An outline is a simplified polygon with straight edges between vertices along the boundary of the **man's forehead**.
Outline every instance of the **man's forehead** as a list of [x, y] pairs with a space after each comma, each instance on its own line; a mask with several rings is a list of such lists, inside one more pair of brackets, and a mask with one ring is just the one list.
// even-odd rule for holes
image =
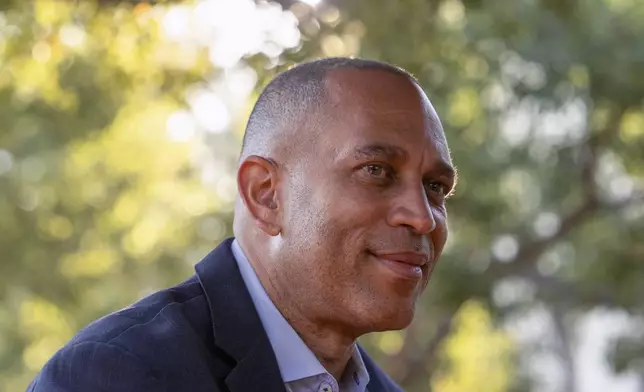
[[433, 161], [438, 160], [451, 166], [451, 155], [442, 128], [438, 130], [419, 129], [408, 129], [398, 126], [393, 126], [386, 129], [378, 129], [374, 127], [362, 127], [346, 128], [344, 132], [330, 132], [325, 138], [334, 151], [335, 159], [339, 161], [348, 158], [352, 158], [356, 160], [374, 159], [393, 160], [400, 162], [426, 160]]
[[325, 91], [328, 115], [342, 118], [363, 116], [366, 121], [380, 121], [385, 124], [396, 124], [400, 126], [417, 125], [422, 122], [433, 128], [442, 128], [437, 115], [427, 96], [417, 83], [404, 76], [380, 70], [368, 70], [340, 69], [329, 72], [325, 82]]
[[449, 152], [440, 120], [426, 95], [416, 83], [400, 75], [378, 70], [339, 69], [329, 73], [326, 82], [327, 105], [322, 121], [327, 123], [325, 132], [339, 151], [348, 145], [399, 145], [403, 148], [411, 149], [407, 146], [427, 147], [437, 150], [442, 157], [449, 159]]
[[449, 152], [445, 135], [439, 117], [419, 115], [406, 110], [377, 111], [369, 109], [347, 111], [345, 115], [328, 117], [327, 138], [337, 144], [399, 146], [406, 149], [413, 150], [415, 146], [439, 150], [442, 156], [449, 157]]

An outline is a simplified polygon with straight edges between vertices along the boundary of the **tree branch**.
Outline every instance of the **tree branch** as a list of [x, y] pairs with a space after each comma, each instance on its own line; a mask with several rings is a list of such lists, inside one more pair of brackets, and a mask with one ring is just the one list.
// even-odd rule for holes
[[604, 208], [599, 201], [595, 180], [600, 150], [610, 141], [619, 130], [619, 126], [626, 109], [621, 107], [615, 109], [605, 127], [600, 131], [588, 138], [581, 146], [582, 151], [580, 180], [584, 198], [579, 207], [564, 217], [556, 233], [547, 238], [532, 240], [521, 245], [517, 254], [510, 262], [502, 263], [498, 260], [494, 260], [488, 271], [492, 276], [504, 276], [518, 274], [534, 266], [542, 254], [551, 246], [567, 236], [570, 232], [595, 214], [600, 208]]
[[555, 304], [551, 312], [554, 330], [559, 341], [555, 343], [555, 350], [558, 354], [563, 364], [565, 370], [564, 373], [563, 391], [577, 391], [575, 379], [575, 369], [569, 333], [564, 319], [565, 315], [565, 308], [560, 303]]
[[590, 202], [597, 202], [597, 189], [595, 185], [595, 180], [597, 172], [598, 160], [601, 148], [610, 142], [615, 136], [619, 132], [621, 121], [626, 110], [624, 107], [614, 109], [604, 128], [596, 133], [590, 136], [582, 146], [581, 154], [581, 185], [584, 192], [585, 199]]
[[585, 221], [593, 215], [597, 209], [597, 203], [591, 200], [588, 200], [574, 211], [563, 218], [557, 232], [548, 238], [533, 240], [532, 242], [521, 245], [517, 254], [513, 260], [504, 264], [498, 260], [493, 260], [487, 272], [492, 276], [504, 276], [518, 274], [534, 266], [539, 258], [548, 248], [568, 235], [572, 229], [576, 227]]
[[639, 202], [644, 202], [644, 195], [638, 194], [617, 203], [600, 203], [594, 200], [588, 200], [583, 204], [563, 219], [557, 232], [548, 238], [535, 240], [527, 244], [521, 246], [519, 251], [512, 261], [504, 263], [495, 259], [486, 272], [494, 277], [516, 275], [535, 277], [530, 274], [530, 270], [535, 266], [540, 256], [550, 247], [567, 236], [572, 230], [601, 210], [619, 210]]
[[594, 287], [591, 289], [583, 289], [573, 282], [552, 276], [543, 276], [535, 272], [529, 275], [529, 279], [538, 286], [539, 292], [543, 293], [543, 297], [548, 298], [557, 298], [558, 302], [567, 303], [573, 301], [577, 304], [586, 304], [595, 306], [600, 305], [608, 307], [614, 307], [618, 304], [613, 292], [600, 287]]
[[[457, 310], [454, 310], [446, 315], [440, 322], [432, 338], [427, 344], [422, 351], [414, 355], [407, 350], [403, 350], [397, 359], [405, 362], [404, 371], [398, 379], [401, 385], [406, 385], [418, 379], [422, 376], [430, 380], [437, 366], [438, 360], [438, 350], [446, 337], [450, 334], [453, 324], [453, 320]], [[413, 347], [413, 343], [406, 342], [406, 347], [408, 344]]]

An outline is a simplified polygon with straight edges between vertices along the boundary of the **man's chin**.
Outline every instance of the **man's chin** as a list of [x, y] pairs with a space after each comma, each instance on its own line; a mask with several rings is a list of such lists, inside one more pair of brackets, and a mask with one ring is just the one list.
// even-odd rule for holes
[[402, 308], [393, 309], [389, 312], [380, 312], [372, 323], [373, 330], [370, 332], [379, 332], [404, 329], [408, 327], [413, 320], [415, 312], [413, 307], [409, 308], [405, 307], [400, 307]]

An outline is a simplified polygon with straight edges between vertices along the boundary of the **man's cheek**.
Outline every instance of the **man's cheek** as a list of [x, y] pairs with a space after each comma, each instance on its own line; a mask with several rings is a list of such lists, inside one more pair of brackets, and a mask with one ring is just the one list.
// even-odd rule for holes
[[434, 250], [434, 260], [438, 259], [442, 253], [447, 240], [448, 233], [446, 227], [442, 226], [437, 228], [431, 235], [430, 239], [432, 243]]

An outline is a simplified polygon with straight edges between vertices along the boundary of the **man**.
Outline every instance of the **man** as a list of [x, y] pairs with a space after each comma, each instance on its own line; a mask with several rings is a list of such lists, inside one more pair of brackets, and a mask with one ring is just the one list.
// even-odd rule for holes
[[234, 239], [226, 240], [196, 266], [196, 275], [178, 286], [157, 293], [125, 309], [92, 323], [52, 358], [29, 388], [33, 391], [328, 391], [375, 392], [400, 390], [357, 345], [356, 338], [369, 332], [402, 329], [412, 321], [416, 300], [424, 288], [447, 239], [445, 200], [455, 184], [455, 177], [444, 133], [436, 112], [414, 78], [402, 70], [383, 63], [356, 59], [331, 58], [302, 64], [276, 77], [262, 92], [248, 122], [238, 172], [239, 198], [235, 208]]

